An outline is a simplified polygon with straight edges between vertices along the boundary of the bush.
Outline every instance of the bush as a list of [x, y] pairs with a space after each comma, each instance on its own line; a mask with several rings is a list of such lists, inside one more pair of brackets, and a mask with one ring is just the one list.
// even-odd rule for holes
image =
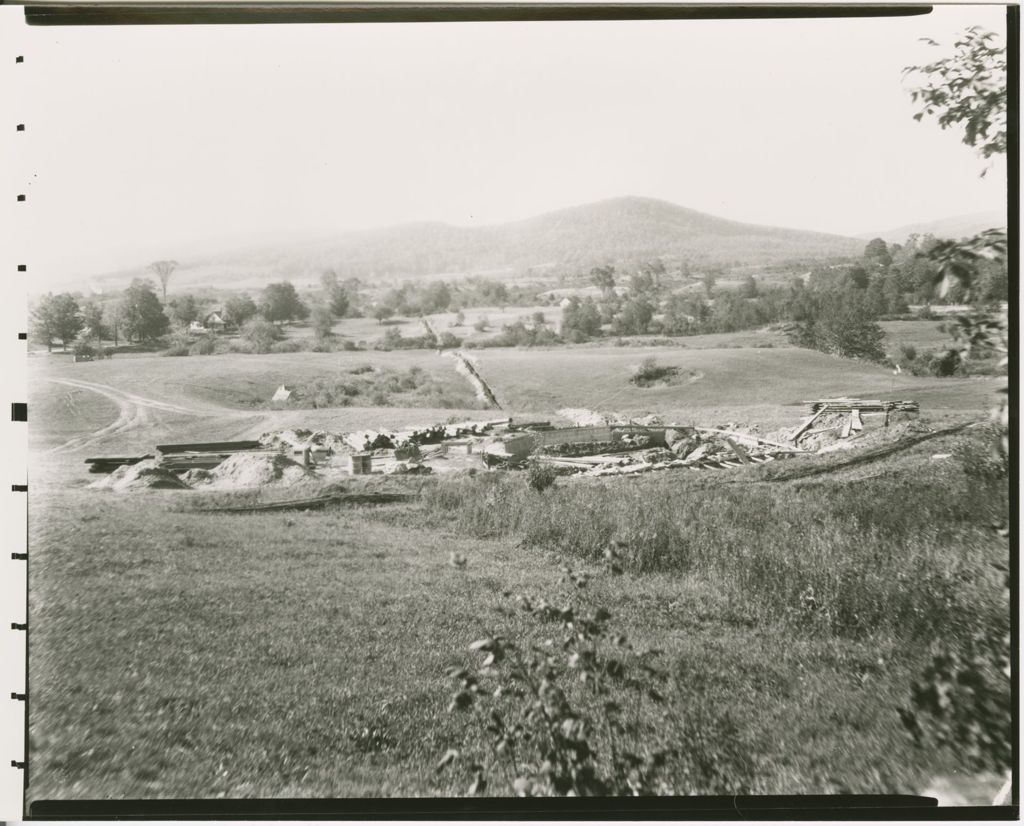
[[274, 343], [270, 348], [270, 352], [276, 354], [302, 352], [312, 349], [312, 343], [301, 339], [294, 338], [290, 339], [285, 339]]
[[276, 325], [260, 317], [255, 317], [248, 320], [242, 327], [241, 337], [251, 346], [253, 352], [260, 353], [270, 352], [275, 342], [281, 339], [282, 334]]
[[81, 356], [102, 357], [102, 350], [98, 350], [91, 341], [84, 339], [79, 339], [74, 342], [73, 349], [74, 356]]
[[665, 381], [678, 374], [678, 367], [659, 365], [656, 359], [652, 356], [644, 360], [636, 370], [631, 379], [632, 383], [642, 387], [647, 387], [658, 382]]
[[172, 357], [182, 357], [190, 355], [190, 345], [182, 343], [177, 344], [173, 344], [164, 351], [162, 355]]
[[439, 339], [438, 344], [441, 349], [450, 349], [460, 347], [462, 343], [462, 339], [447, 331], [443, 331]]
[[899, 354], [901, 359], [906, 363], [914, 361], [917, 357], [917, 352], [915, 347], [910, 344], [902, 344], [899, 348]]
[[211, 355], [216, 352], [217, 340], [216, 336], [205, 336], [195, 341], [189, 348], [188, 355]]
[[557, 477], [557, 472], [551, 465], [540, 462], [531, 462], [527, 468], [527, 480], [530, 488], [539, 493], [546, 490], [554, 484]]

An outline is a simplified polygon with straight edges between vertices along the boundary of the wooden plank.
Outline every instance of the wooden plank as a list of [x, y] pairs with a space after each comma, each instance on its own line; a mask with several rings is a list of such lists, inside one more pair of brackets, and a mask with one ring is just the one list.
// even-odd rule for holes
[[771, 446], [787, 452], [807, 452], [793, 446], [775, 442], [756, 436], [737, 432], [718, 429], [701, 427], [695, 427], [694, 430], [707, 433], [715, 433], [739, 439], [745, 441], [753, 441], [758, 444], [762, 444]]
[[260, 442], [253, 440], [245, 441], [173, 444], [157, 445], [156, 449], [161, 453], [166, 454], [200, 452], [228, 452], [252, 450], [267, 447]]
[[849, 437], [851, 432], [852, 424], [852, 412], [850, 417], [844, 421], [840, 435], [840, 438], [845, 439]]
[[797, 431], [792, 434], [790, 440], [795, 445], [798, 439], [811, 424], [829, 408], [828, 404], [825, 404], [806, 421], [804, 423]]
[[862, 431], [864, 426], [861, 417], [860, 411], [855, 409], [851, 414], [851, 430], [854, 432], [858, 432]]
[[733, 451], [737, 456], [742, 464], [750, 464], [750, 460], [745, 450], [735, 443], [732, 439], [727, 437], [725, 440], [727, 444], [731, 447]]

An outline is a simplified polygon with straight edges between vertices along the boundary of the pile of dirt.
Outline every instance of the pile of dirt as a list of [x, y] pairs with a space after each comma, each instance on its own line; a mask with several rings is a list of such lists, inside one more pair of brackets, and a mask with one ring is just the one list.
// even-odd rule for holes
[[157, 459], [150, 459], [130, 465], [123, 465], [109, 475], [88, 486], [94, 489], [104, 489], [119, 493], [153, 489], [189, 489], [189, 485], [167, 470], [160, 467]]
[[200, 468], [193, 468], [180, 475], [180, 479], [185, 482], [190, 486], [203, 485], [208, 483], [214, 478], [212, 473], [208, 470]]
[[584, 408], [563, 408], [556, 411], [557, 415], [566, 419], [576, 426], [601, 426], [609, 424], [612, 420], [603, 414]]
[[230, 457], [212, 470], [209, 487], [223, 489], [236, 489], [269, 486], [288, 486], [311, 478], [312, 474], [300, 464], [281, 454], [275, 453], [238, 453]]

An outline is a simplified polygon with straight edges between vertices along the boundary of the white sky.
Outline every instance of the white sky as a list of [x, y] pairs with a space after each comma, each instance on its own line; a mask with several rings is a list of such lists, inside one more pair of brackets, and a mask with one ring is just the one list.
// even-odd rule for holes
[[1003, 6], [940, 6], [929, 16], [870, 20], [822, 20], [279, 26], [27, 28], [20, 8], [0, 7], [0, 54], [25, 54], [25, 64], [7, 69], [3, 108], [28, 130], [5, 138], [14, 179], [29, 196], [24, 208], [36, 287], [80, 275], [293, 235], [423, 220], [468, 224], [498, 222], [618, 195], [652, 196], [735, 220], [852, 234], [1005, 206], [1005, 166], [979, 177], [984, 164], [957, 134], [911, 118], [915, 111], [901, 79], [901, 68], [944, 54], [917, 41], [927, 35], [949, 46], [953, 34], [972, 23], [1005, 33]]

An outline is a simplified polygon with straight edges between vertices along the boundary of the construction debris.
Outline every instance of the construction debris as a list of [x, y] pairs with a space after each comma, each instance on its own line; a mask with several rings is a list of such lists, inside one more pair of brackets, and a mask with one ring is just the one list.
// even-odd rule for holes
[[822, 407], [827, 406], [832, 412], [851, 412], [855, 410], [863, 412], [889, 412], [893, 411], [914, 412], [919, 412], [919, 404], [914, 401], [903, 400], [897, 401], [868, 400], [845, 397], [832, 399], [822, 399], [802, 402], [810, 406], [812, 414]]
[[[718, 428], [666, 422], [659, 416], [632, 418], [575, 408], [559, 410], [559, 417], [578, 423], [570, 427], [554, 427], [550, 422], [499, 420], [451, 422], [392, 431], [379, 429], [342, 433], [296, 429], [264, 434], [259, 440], [157, 445], [157, 456], [87, 458], [91, 472], [114, 471], [92, 487], [125, 491], [145, 487], [170, 487], [220, 490], [292, 485], [306, 480], [334, 478], [340, 474], [426, 474], [434, 472], [473, 472], [481, 465], [492, 468], [521, 468], [537, 461], [562, 473], [593, 477], [632, 475], [669, 469], [716, 470], [755, 465], [803, 454], [850, 449], [879, 442], [874, 434], [894, 434], [892, 429], [872, 428], [866, 417], [881, 415], [887, 428], [891, 411], [918, 412], [917, 402], [844, 398], [809, 401], [811, 412], [798, 426], [771, 439], [731, 422]], [[895, 426], [902, 431], [916, 423], [909, 422]]]
[[146, 454], [146, 455], [134, 457], [105, 457], [85, 458], [85, 463], [90, 465], [89, 470], [90, 473], [111, 473], [121, 466], [137, 464], [137, 463], [155, 458], [154, 454]]

